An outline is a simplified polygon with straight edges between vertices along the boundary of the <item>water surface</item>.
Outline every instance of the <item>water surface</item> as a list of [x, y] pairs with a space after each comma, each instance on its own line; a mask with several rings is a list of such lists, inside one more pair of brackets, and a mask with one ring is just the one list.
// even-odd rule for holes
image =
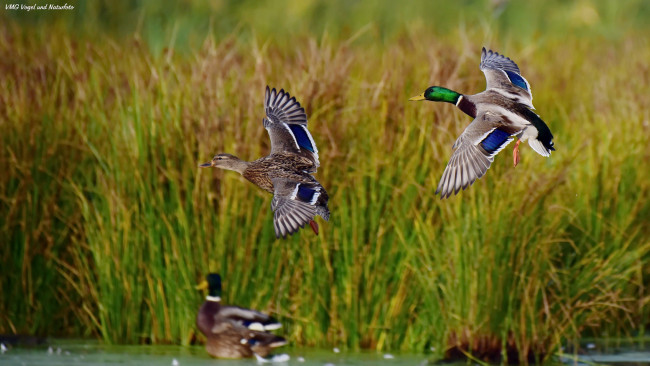
[[[4, 354], [0, 354], [0, 366], [60, 365], [83, 366], [118, 365], [123, 366], [146, 366], [150, 365], [179, 366], [228, 365], [232, 366], [247, 365], [258, 365], [263, 364], [254, 359], [230, 360], [221, 360], [212, 358], [207, 354], [202, 346], [183, 347], [179, 346], [108, 346], [92, 342], [81, 342], [77, 343], [65, 342], [50, 342], [49, 346], [28, 348], [20, 347], [9, 348]], [[285, 362], [262, 363], [269, 366], [282, 365], [311, 366], [324, 366], [369, 365], [386, 366], [427, 365], [428, 355], [395, 354], [368, 352], [359, 353], [341, 351], [337, 353], [332, 350], [320, 350], [287, 348], [280, 354], [286, 354], [290, 358]]]
[[[10, 347], [0, 354], [0, 365], [5, 366], [57, 365], [86, 366], [114, 365], [127, 366], [135, 365], [142, 366], [156, 365], [165, 366], [179, 366], [228, 365], [232, 366], [264, 364], [268, 366], [283, 365], [306, 366], [407, 366], [422, 366], [430, 364], [431, 355], [369, 352], [354, 352], [292, 348], [288, 347], [282, 353], [289, 357], [288, 361], [275, 363], [262, 363], [254, 359], [232, 360], [220, 360], [209, 357], [202, 346], [183, 347], [179, 346], [110, 346], [90, 341], [50, 341], [48, 345], [35, 347]], [[583, 350], [577, 363], [573, 355], [547, 364], [550, 365], [564, 365], [569, 364], [586, 365], [601, 364], [619, 366], [650, 366], [650, 348], [642, 346], [601, 347], [589, 343]], [[456, 365], [466, 365], [463, 361]], [[455, 365], [445, 362], [445, 366]]]

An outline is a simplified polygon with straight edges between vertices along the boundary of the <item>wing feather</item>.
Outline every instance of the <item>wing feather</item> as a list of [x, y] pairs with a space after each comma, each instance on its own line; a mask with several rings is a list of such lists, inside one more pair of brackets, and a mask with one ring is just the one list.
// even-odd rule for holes
[[304, 156], [313, 161], [315, 167], [319, 167], [318, 150], [313, 138], [307, 128], [307, 116], [304, 109], [297, 100], [282, 89], [278, 92], [275, 88], [270, 89], [267, 85], [265, 95], [265, 108], [266, 118], [264, 118], [263, 123], [269, 134], [271, 141], [271, 154], [278, 153], [291, 153]]
[[[498, 130], [501, 122], [500, 117], [487, 113], [482, 113], [464, 130], [455, 143], [456, 148], [445, 169], [436, 190], [436, 194], [440, 194], [442, 198], [446, 198], [467, 188], [486, 173], [493, 161], [494, 156], [513, 140], [509, 134], [503, 134], [503, 130]], [[483, 148], [482, 143], [489, 139], [489, 150]]]
[[530, 85], [526, 79], [522, 76], [519, 68], [516, 63], [509, 58], [491, 50], [487, 51], [484, 47], [482, 50], [481, 61], [479, 66], [485, 75], [487, 84], [485, 90], [493, 90], [509, 98], [526, 105], [530, 108], [534, 109], [532, 102], [533, 99]]
[[326, 219], [330, 216], [327, 207], [327, 195], [324, 189], [311, 175], [306, 174], [302, 179], [283, 177], [273, 178], [274, 197], [270, 206], [274, 212], [274, 226], [277, 238], [284, 237], [294, 233], [314, 219], [317, 214]]

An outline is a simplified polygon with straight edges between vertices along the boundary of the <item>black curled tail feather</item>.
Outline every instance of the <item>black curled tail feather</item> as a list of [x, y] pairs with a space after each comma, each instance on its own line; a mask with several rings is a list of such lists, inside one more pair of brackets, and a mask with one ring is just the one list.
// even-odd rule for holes
[[553, 139], [554, 138], [547, 124], [534, 112], [526, 108], [525, 107], [524, 114], [527, 120], [537, 129], [538, 133], [537, 140], [539, 140], [546, 149], [550, 151], [555, 151]]

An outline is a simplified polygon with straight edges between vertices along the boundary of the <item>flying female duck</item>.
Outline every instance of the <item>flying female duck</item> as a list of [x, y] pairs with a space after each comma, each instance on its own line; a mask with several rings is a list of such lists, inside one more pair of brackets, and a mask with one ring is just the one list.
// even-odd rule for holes
[[483, 48], [481, 57], [480, 68], [485, 75], [487, 83], [485, 91], [474, 95], [466, 95], [438, 86], [429, 87], [421, 94], [409, 99], [413, 101], [421, 100], [440, 101], [455, 104], [461, 111], [474, 118], [473, 122], [466, 128], [453, 145], [454, 151], [437, 187], [436, 194], [440, 193], [442, 199], [467, 188], [477, 179], [483, 176], [493, 161], [494, 156], [516, 137], [517, 139], [513, 152], [514, 167], [519, 163], [519, 143], [528, 139], [529, 145], [539, 154], [547, 158], [554, 149], [553, 135], [543, 120], [533, 110], [532, 95], [529, 83], [521, 74], [517, 65], [509, 58]]
[[263, 125], [268, 132], [271, 142], [271, 151], [269, 155], [251, 162], [245, 161], [229, 154], [217, 154], [211, 161], [200, 165], [200, 167], [215, 167], [239, 172], [242, 176], [264, 190], [274, 194], [271, 207], [274, 212], [274, 225], [276, 237], [286, 237], [309, 223], [316, 234], [318, 234], [318, 226], [314, 219], [317, 214], [328, 221], [330, 213], [327, 205], [328, 201], [327, 192], [313, 176], [319, 166], [318, 150], [314, 141], [307, 128], [307, 117], [304, 109], [296, 99], [283, 90], [276, 92], [275, 88], [271, 90], [266, 86], [265, 103], [266, 118], [263, 118]]
[[206, 276], [206, 280], [199, 285], [199, 289], [208, 289], [208, 295], [199, 310], [197, 317], [197, 325], [199, 329], [206, 337], [206, 349], [209, 354], [218, 358], [235, 358], [252, 357], [254, 353], [262, 357], [266, 357], [272, 349], [282, 346], [287, 343], [285, 339], [268, 331], [278, 329], [282, 326], [271, 317], [257, 311], [234, 306], [221, 305], [221, 277], [215, 273], [211, 273]]

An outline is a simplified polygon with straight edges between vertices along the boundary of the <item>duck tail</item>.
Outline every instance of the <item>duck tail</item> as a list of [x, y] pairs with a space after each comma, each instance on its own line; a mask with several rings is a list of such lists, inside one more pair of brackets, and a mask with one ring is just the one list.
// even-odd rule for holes
[[316, 211], [318, 215], [322, 217], [325, 221], [329, 221], [330, 213], [330, 212], [326, 204], [325, 205], [319, 206], [316, 207]]

